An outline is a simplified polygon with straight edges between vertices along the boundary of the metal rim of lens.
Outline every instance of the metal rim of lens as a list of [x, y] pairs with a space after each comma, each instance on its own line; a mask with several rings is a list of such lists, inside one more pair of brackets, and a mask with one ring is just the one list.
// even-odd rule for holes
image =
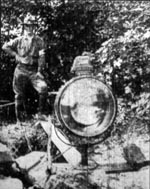
[[109, 92], [111, 95], [111, 96], [113, 103], [113, 107], [114, 105], [113, 110], [113, 115], [110, 120], [108, 125], [104, 131], [102, 132], [105, 132], [113, 123], [116, 116], [117, 109], [116, 100], [110, 88], [103, 82], [96, 77], [90, 76], [78, 76], [80, 77], [76, 77], [67, 82], [59, 91], [57, 97], [56, 95], [55, 104], [55, 112], [56, 116], [60, 123], [61, 124], [67, 128], [69, 130], [76, 135], [78, 135], [82, 137], [89, 137], [87, 138], [92, 137], [94, 137], [98, 135], [99, 135], [103, 134], [101, 133], [100, 132], [95, 135], [87, 135], [85, 136], [85, 134], [81, 132], [79, 134], [78, 130], [76, 133], [76, 130], [72, 130], [64, 120], [63, 117], [60, 106], [61, 100], [61, 96], [62, 96], [64, 92], [67, 88], [69, 86], [74, 82], [77, 80], [83, 79], [84, 78], [88, 78], [95, 79], [102, 83], [102, 84], [106, 86], [109, 91]]

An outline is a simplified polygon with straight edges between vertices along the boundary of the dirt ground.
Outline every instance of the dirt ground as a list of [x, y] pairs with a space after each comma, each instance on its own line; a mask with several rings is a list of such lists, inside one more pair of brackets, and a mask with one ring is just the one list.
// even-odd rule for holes
[[[48, 180], [45, 188], [58, 189], [58, 188], [65, 189], [124, 189], [150, 189], [150, 166], [146, 166], [137, 171], [132, 171], [125, 172], [123, 171], [119, 173], [107, 174], [104, 169], [105, 165], [121, 163], [127, 163], [123, 156], [123, 148], [128, 145], [132, 143], [136, 144], [140, 148], [146, 159], [146, 160], [150, 160], [150, 138], [148, 134], [143, 134], [132, 133], [121, 136], [121, 141], [114, 137], [111, 137], [104, 142], [100, 144], [95, 145], [89, 148], [88, 153], [89, 167], [81, 166], [75, 167], [71, 167], [67, 164], [58, 163], [53, 165], [56, 167], [56, 174], [52, 175]], [[23, 132], [23, 128], [20, 129], [16, 128], [16, 125], [6, 125], [1, 127], [1, 135], [6, 143], [10, 145], [7, 145], [12, 148], [14, 141], [17, 149], [16, 140], [20, 141], [20, 136], [21, 138]], [[30, 133], [35, 132], [36, 131], [31, 128], [28, 134], [29, 138], [35, 136]], [[44, 175], [40, 178], [42, 181], [45, 174], [39, 171], [40, 172], [36, 175]], [[43, 169], [44, 171], [44, 167], [42, 164]], [[46, 163], [45, 168], [46, 170]]]

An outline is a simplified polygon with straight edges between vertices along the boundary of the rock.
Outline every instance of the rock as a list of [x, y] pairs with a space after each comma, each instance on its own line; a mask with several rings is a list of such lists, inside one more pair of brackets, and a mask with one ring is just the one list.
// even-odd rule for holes
[[2, 177], [4, 178], [0, 178], [0, 188], [3, 189], [23, 189], [23, 185], [21, 181], [18, 179], [7, 177]]
[[101, 169], [95, 169], [95, 170], [91, 172], [88, 176], [88, 179], [89, 183], [96, 186], [96, 185], [101, 186], [102, 183], [105, 182], [106, 178], [106, 175], [105, 170]]
[[133, 167], [135, 168], [138, 164], [143, 163], [145, 160], [146, 162], [146, 159], [140, 148], [134, 144], [131, 144], [123, 148], [123, 155], [128, 164], [129, 164]]
[[4, 146], [1, 142], [0, 144], [0, 163], [2, 163], [6, 162], [4, 163], [9, 162], [13, 162], [13, 159], [9, 150], [5, 144]]
[[0, 143], [7, 144], [8, 143], [8, 139], [6, 134], [7, 133], [0, 131]]
[[28, 171], [28, 175], [34, 179], [37, 184], [43, 187], [45, 183], [45, 179], [47, 178], [47, 174], [46, 172], [47, 168], [47, 164], [46, 153], [45, 152], [41, 152], [35, 151], [33, 152], [32, 152], [24, 156], [22, 156], [16, 159], [16, 161], [22, 169], [26, 169]]
[[[13, 159], [9, 150], [6, 146], [0, 143], [0, 172], [1, 176], [5, 177], [5, 179], [1, 179], [0, 189], [1, 188], [1, 184], [5, 189], [5, 185], [7, 186], [8, 184], [8, 188], [6, 186], [6, 189], [13, 188], [13, 187], [10, 187], [11, 185], [9, 187], [9, 183], [11, 183], [10, 179], [12, 178], [12, 179], [16, 178], [16, 180], [12, 180], [12, 184], [14, 184], [11, 186], [14, 186], [14, 189], [19, 188], [20, 188], [20, 185], [17, 183], [22, 183], [22, 186], [24, 183], [24, 186], [32, 186], [34, 183], [34, 179], [28, 175], [28, 172], [24, 169], [20, 168], [19, 164]], [[16, 188], [15, 186], [16, 183]]]
[[45, 155], [46, 157], [46, 153], [44, 152], [34, 151], [30, 153], [25, 155], [26, 156], [20, 156], [20, 157], [16, 159], [16, 161], [19, 165], [21, 168], [26, 169], [31, 169], [35, 165], [39, 163], [40, 163], [40, 162]]
[[70, 186], [70, 185], [63, 182], [64, 181], [59, 181], [56, 183], [55, 184], [56, 180], [55, 182], [51, 180], [51, 181], [48, 182], [50, 183], [45, 186], [45, 189], [74, 189], [74, 187]]

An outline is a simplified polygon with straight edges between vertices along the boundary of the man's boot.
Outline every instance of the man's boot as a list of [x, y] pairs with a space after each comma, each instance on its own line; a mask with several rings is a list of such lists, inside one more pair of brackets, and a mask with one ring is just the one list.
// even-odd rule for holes
[[20, 126], [22, 125], [22, 122], [25, 122], [26, 114], [26, 113], [23, 102], [19, 103], [21, 102], [16, 101], [15, 104], [15, 110], [17, 122], [17, 125]]

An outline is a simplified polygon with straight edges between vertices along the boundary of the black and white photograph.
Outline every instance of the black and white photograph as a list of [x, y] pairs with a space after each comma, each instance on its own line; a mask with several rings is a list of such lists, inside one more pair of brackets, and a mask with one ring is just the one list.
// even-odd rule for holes
[[129, 0], [1, 0], [0, 5], [1, 28], [0, 37], [0, 152], [0, 189], [150, 189], [150, 1]]

